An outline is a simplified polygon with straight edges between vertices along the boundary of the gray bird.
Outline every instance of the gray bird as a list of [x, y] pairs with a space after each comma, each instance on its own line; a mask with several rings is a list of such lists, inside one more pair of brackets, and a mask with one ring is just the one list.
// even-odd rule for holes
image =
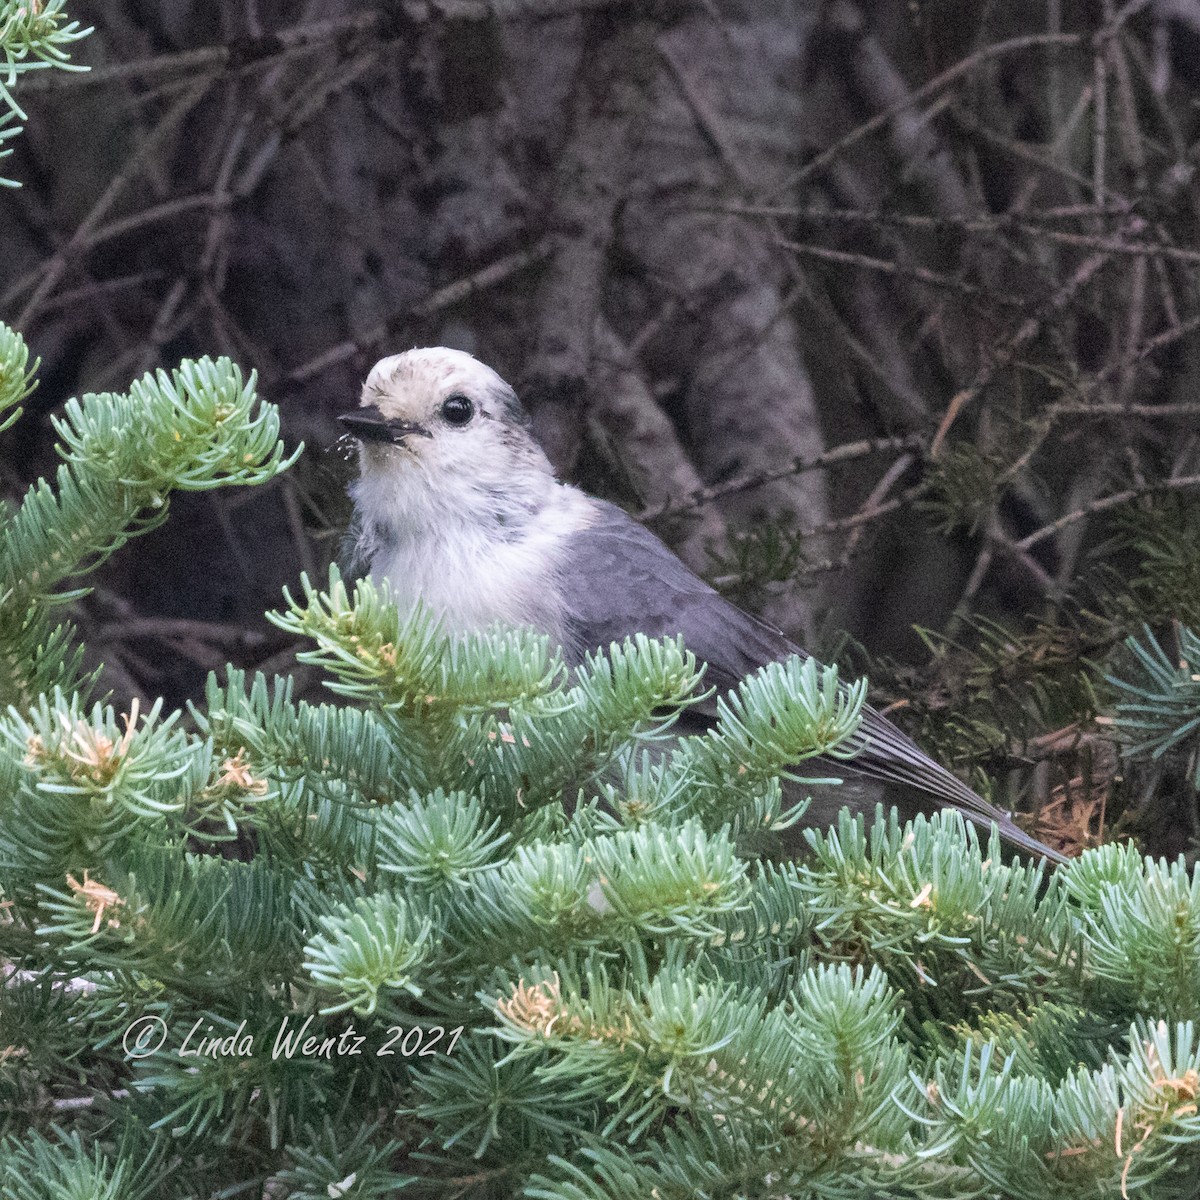
[[[737, 608], [700, 579], [654, 535], [622, 510], [557, 480], [548, 459], [530, 434], [528, 417], [511, 387], [497, 373], [465, 352], [430, 347], [387, 357], [376, 364], [364, 384], [360, 408], [339, 418], [360, 443], [360, 476], [350, 489], [355, 506], [353, 558], [377, 580], [386, 578], [401, 606], [423, 601], [451, 631], [475, 630], [496, 623], [533, 626], [561, 646], [567, 664], [578, 665], [587, 653], [640, 631], [652, 637], [682, 635], [685, 646], [707, 665], [706, 682], [724, 693], [767, 663], [806, 653], [769, 625]], [[986, 826], [995, 821], [1002, 836], [1024, 850], [1057, 861], [1065, 861], [934, 761], [896, 727], [868, 706], [859, 733], [862, 751], [847, 765], [865, 775], [917, 789]]]

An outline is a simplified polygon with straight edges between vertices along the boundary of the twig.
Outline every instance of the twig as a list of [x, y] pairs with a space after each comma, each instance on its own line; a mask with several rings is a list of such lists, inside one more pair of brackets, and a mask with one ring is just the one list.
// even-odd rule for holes
[[[714, 211], [742, 215], [772, 216], [818, 223], [824, 222], [853, 223], [933, 230], [957, 229], [966, 232], [1005, 232], [1015, 228], [1022, 228], [1041, 233], [1050, 233], [1038, 221], [1076, 220], [1096, 217], [1097, 211], [1093, 206], [1067, 205], [1025, 212], [1020, 220], [1009, 212], [981, 215], [937, 214], [795, 205], [734, 202], [714, 202], [707, 204], [691, 204], [698, 211]], [[1127, 207], [1110, 206], [1099, 214], [1121, 219], [1129, 213]]]
[[[1162, 257], [1192, 264], [1200, 264], [1200, 251], [1187, 249], [1170, 243], [1139, 240], [1119, 240], [1094, 234], [1086, 234], [1044, 227], [1035, 218], [1061, 220], [1097, 216], [1128, 217], [1128, 208], [1111, 206], [1082, 212], [1076, 207], [1028, 214], [1021, 220], [1008, 213], [985, 217], [934, 216], [923, 214], [872, 212], [856, 210], [803, 208], [797, 207], [728, 203], [696, 206], [697, 211], [719, 211], [735, 215], [777, 217], [820, 222], [836, 222], [885, 226], [892, 225], [917, 229], [958, 229], [968, 233], [996, 233], [1017, 232], [1071, 246], [1139, 257]], [[842, 253], [805, 245], [799, 248], [811, 253], [825, 253], [830, 257]], [[874, 259], [860, 264], [881, 270]]]
[[968, 580], [946, 628], [945, 635], [952, 638], [968, 614], [970, 603], [983, 583], [998, 551], [1013, 559], [1030, 577], [1045, 595], [1055, 594], [1056, 582], [1027, 550], [1022, 550], [1006, 532], [1003, 517], [994, 511], [984, 533], [983, 542]]
[[1180, 323], [1180, 318], [1174, 295], [1172, 282], [1165, 263], [1161, 256], [1156, 256], [1152, 261], [1160, 299], [1168, 325], [1172, 327], [1178, 327]]
[[[94, 386], [98, 391], [106, 382], [119, 389], [127, 383], [129, 375], [135, 370], [142, 357], [142, 346], [138, 344], [118, 355], [115, 355], [100, 368], [94, 382]], [[163, 338], [163, 344], [168, 343], [182, 331], [193, 319], [201, 306], [201, 301], [194, 297], [192, 301], [171, 320]]]
[[1020, 349], [1035, 337], [1047, 319], [1061, 310], [1108, 260], [1108, 255], [1094, 254], [1084, 261], [1038, 312], [1023, 322], [1014, 335], [1000, 347], [990, 361], [980, 368], [971, 384], [957, 393], [951, 398], [930, 448], [930, 456], [936, 458], [952, 425], [965, 407], [976, 398], [998, 372], [1012, 362]]
[[299, 102], [286, 122], [278, 122], [284, 135], [293, 134], [323, 111], [332, 97], [355, 82], [371, 69], [395, 42], [391, 41], [370, 45], [350, 62], [332, 65], [322, 82], [315, 86], [310, 83], [299, 88]]
[[[1063, 73], [1061, 68], [1060, 55], [1051, 52], [1048, 56], [1048, 82], [1047, 91], [1050, 126], [1053, 130], [1063, 129], [1063, 114], [1065, 106]], [[1057, 35], [1062, 33], [1062, 0], [1047, 0], [1046, 23], [1047, 32]]]
[[156, 269], [107, 280], [94, 280], [81, 286], [58, 293], [43, 304], [40, 310], [43, 316], [60, 308], [69, 308], [97, 297], [126, 289], [160, 281], [164, 275], [163, 271]]
[[[689, 458], [670, 419], [656, 402], [643, 376], [635, 356], [601, 315], [596, 326], [590, 417], [619, 439], [619, 462], [628, 461], [633, 482], [647, 499], [653, 501], [679, 493], [690, 494], [703, 489], [703, 480]], [[693, 566], [702, 566], [706, 560], [705, 547], [708, 543], [723, 544], [727, 533], [721, 512], [708, 506], [697, 520], [689, 520], [672, 541], [673, 549]]]
[[[58, 253], [79, 255], [106, 241], [125, 235], [153, 222], [164, 220], [195, 210], [206, 210], [212, 213], [204, 250], [201, 256], [200, 272], [203, 276], [212, 269], [218, 250], [218, 233], [229, 206], [250, 193], [259, 181], [272, 157], [284, 140], [295, 135], [316, 110], [311, 105], [312, 85], [307, 85], [297, 92], [296, 112], [286, 119], [274, 117], [278, 130], [267, 139], [236, 184], [230, 185], [233, 168], [255, 114], [251, 109], [245, 113], [238, 128], [226, 141], [226, 150], [212, 191], [171, 199], [85, 232], [83, 226]], [[323, 99], [338, 88], [346, 86], [376, 59], [382, 47], [374, 47], [345, 69], [316, 89]], [[45, 264], [40, 265], [13, 285], [0, 303], [7, 305], [23, 290], [46, 280]], [[275, 75], [282, 69], [277, 63]]]
[[[1163, 331], [1143, 343], [1138, 349], [1134, 358], [1135, 362], [1143, 360], [1159, 350], [1183, 339], [1192, 333], [1200, 330], [1200, 314], [1178, 325]], [[1120, 363], [1109, 363], [1082, 387], [1075, 393], [1086, 395], [1096, 390], [1113, 377], [1120, 368]], [[1132, 411], [1157, 409], [1157, 406], [1134, 405]], [[1101, 411], [1106, 405], [1085, 406], [1091, 411]], [[1178, 405], [1164, 405], [1163, 408], [1176, 408]], [[1148, 410], [1143, 415], [1152, 415]]]
[[864, 343], [859, 339], [827, 297], [808, 286], [804, 278], [799, 278], [797, 285], [801, 289], [804, 300], [836, 333], [842, 345], [863, 367], [876, 383], [897, 400], [904, 425], [920, 427], [928, 418], [928, 407], [924, 398], [910, 381], [906, 367], [900, 355], [893, 356], [891, 369]]
[[91, 640], [98, 642], [119, 642], [148, 639], [192, 639], [219, 645], [247, 648], [259, 647], [279, 639], [253, 629], [233, 624], [209, 622], [184, 618], [148, 617], [135, 617], [120, 620], [101, 626], [91, 633]]
[[1022, 226], [1026, 231], [1056, 242], [1088, 249], [1093, 249], [1116, 255], [1129, 255], [1141, 258], [1162, 257], [1192, 264], [1200, 264], [1200, 251], [1190, 250], [1169, 244], [1141, 241], [1120, 241], [1089, 234], [1079, 234], [1061, 230], [1040, 230], [1033, 226]]
[[394, 314], [385, 321], [371, 328], [360, 339], [347, 339], [288, 372], [286, 381], [294, 384], [303, 382], [353, 357], [382, 342], [406, 321], [423, 319], [508, 280], [514, 275], [545, 260], [553, 251], [553, 240], [544, 238], [532, 247], [507, 255], [484, 267], [431, 293], [426, 299]]
[[210, 210], [228, 204], [230, 198], [217, 194], [206, 192], [202, 194], [179, 197], [141, 210], [96, 229], [75, 248], [79, 252], [84, 252], [104, 242], [137, 230], [150, 223], [168, 219], [181, 214], [197, 210]]
[[[971, 602], [986, 578], [995, 554], [995, 544], [991, 536], [990, 531], [984, 538], [967, 582], [946, 626], [944, 633], [947, 638], [955, 637], [962, 622], [967, 615]], [[995, 521], [993, 513], [993, 526]]]
[[677, 296], [670, 296], [661, 305], [658, 312], [644, 323], [635, 335], [630, 339], [627, 349], [632, 360], [638, 358], [648, 343], [662, 331], [677, 315], [680, 307], [680, 302]]
[[[916, 454], [907, 450], [896, 459], [876, 484], [859, 510], [860, 514], [877, 512], [890, 490], [916, 460]], [[853, 554], [861, 539], [864, 527], [860, 525], [853, 528], [845, 549], [846, 557]]]
[[1129, 59], [1125, 47], [1128, 39], [1119, 35], [1109, 40], [1107, 46], [1112, 58], [1112, 66], [1116, 84], [1115, 93], [1116, 101], [1117, 127], [1123, 155], [1134, 170], [1134, 192], [1144, 195], [1149, 185], [1145, 170], [1147, 141], [1140, 126], [1137, 102], [1134, 95]]
[[[958, 106], [954, 106], [951, 111], [956, 121], [967, 131], [973, 133], [1013, 157], [1029, 162], [1043, 170], [1073, 183], [1088, 195], [1092, 193], [1094, 181], [1051, 157], [1040, 153], [1025, 144], [1013, 140], [984, 125], [972, 114]], [[1123, 197], [1118, 200], [1111, 187], [1107, 189], [1108, 203], [1102, 211], [1118, 203], [1124, 211], [1132, 207], [1129, 201]]]
[[278, 371], [265, 366], [272, 361], [272, 355], [267, 349], [253, 339], [234, 319], [222, 302], [209, 280], [203, 280], [200, 287], [202, 301], [206, 305], [214, 323], [214, 331], [224, 338], [227, 344], [237, 348], [237, 353], [229, 355], [258, 365], [260, 372], [273, 378], [278, 378]]
[[855, 529], [907, 505], [922, 495], [927, 490], [927, 483], [921, 482], [906, 490], [898, 496], [869, 508], [865, 508], [847, 517], [833, 519], [815, 526], [798, 530], [798, 537], [813, 537], [829, 533]]
[[694, 491], [676, 501], [671, 501], [645, 510], [637, 516], [640, 521], [649, 522], [707, 504], [731, 494], [741, 493], [802, 473], [865, 457], [872, 454], [896, 450], [907, 451], [921, 451], [924, 440], [915, 434], [888, 438], [867, 439], [838, 446], [812, 459], [796, 459], [784, 467], [737, 478]]
[[282, 480], [282, 496], [289, 526], [301, 570], [312, 580], [318, 577], [317, 565], [310, 539], [305, 530], [299, 503], [296, 496], [293, 477], [290, 473]]
[[949, 213], [964, 213], [971, 209], [972, 201], [954, 158], [936, 136], [932, 124], [939, 101], [926, 112], [914, 113], [909, 102], [910, 90], [907, 82], [871, 28], [858, 5], [848, 0], [835, 0], [827, 14], [828, 23], [853, 41], [852, 51], [846, 56], [853, 76], [855, 93], [873, 109], [897, 113], [887, 128], [892, 149], [902, 164], [902, 176], [920, 181], [931, 196], [937, 209]]
[[[61, 246], [49, 261], [39, 266], [37, 274], [38, 281], [31, 296], [14, 323], [18, 327], [27, 327], [40, 304], [53, 289], [75, 254], [86, 244], [94, 229], [125, 188], [162, 141], [200, 101], [210, 86], [209, 80], [191, 89], [173, 105], [125, 162], [68, 241]], [[0, 308], [6, 308], [23, 289], [10, 289], [0, 301]]]
[[[22, 94], [103, 86], [112, 83], [183, 71], [204, 72], [212, 78], [222, 73], [243, 72], [336, 43], [352, 42], [382, 30], [387, 23], [383, 11], [375, 10], [340, 18], [311, 22], [215, 46], [204, 47], [81, 72], [43, 72], [22, 81]], [[628, 0], [400, 0], [396, 6], [410, 23], [421, 24], [444, 19], [481, 21], [496, 18], [501, 20], [548, 19], [626, 6]]]
[[1086, 43], [1086, 35], [1065, 33], [1025, 35], [983, 47], [937, 75], [891, 108], [879, 113], [842, 137], [788, 177], [783, 184], [771, 191], [770, 195], [778, 195], [792, 190], [825, 167], [848, 149], [912, 107], [924, 102], [943, 88], [988, 60], [1039, 46], [1079, 46]]
[[609, 8], [627, 6], [627, 0], [400, 0], [405, 15], [412, 21], [421, 22], [442, 20], [485, 20], [489, 19], [512, 20], [525, 18], [548, 19], [600, 11]]
[[1156, 15], [1151, 36], [1153, 60], [1147, 58], [1144, 47], [1135, 39], [1122, 35], [1120, 41], [1123, 50], [1148, 86], [1149, 95], [1163, 128], [1169, 133], [1173, 153], [1178, 165], [1183, 165], [1188, 155], [1188, 142], [1173, 111], [1166, 101], [1165, 86], [1170, 71], [1169, 42], [1160, 36], [1169, 26], [1165, 13]]
[[1013, 544], [1017, 549], [1026, 550], [1055, 534], [1065, 527], [1084, 519], [1088, 516], [1123, 504], [1142, 495], [1163, 491], [1182, 490], [1200, 486], [1200, 476], [1189, 476], [1180, 478], [1149, 483], [1142, 487], [1125, 490], [1096, 500], [1063, 516]]
[[1000, 293], [990, 287], [981, 287], [942, 273], [913, 265], [908, 266], [858, 253], [811, 245], [780, 238], [776, 244], [794, 253], [829, 261], [837, 262], [897, 277], [911, 278], [931, 286], [957, 292], [963, 295], [974, 297], [985, 296], [990, 303], [1025, 309], [1028, 305], [1028, 298]]
[[[1105, 173], [1107, 157], [1107, 128], [1108, 106], [1107, 67], [1108, 42], [1095, 45], [1093, 56], [1093, 84], [1094, 98], [1092, 194], [1097, 205], [1103, 206], [1105, 191]], [[1111, 3], [1105, 3], [1106, 12], [1111, 15]]]
[[86, 72], [45, 72], [22, 82], [22, 94], [94, 87], [166, 73], [185, 71], [219, 73], [225, 70], [241, 71], [258, 68], [279, 58], [307, 52], [355, 35], [372, 33], [381, 25], [382, 15], [378, 10], [341, 18], [307, 23], [276, 31], [259, 38], [252, 38], [93, 69]]
[[[50, 1107], [56, 1112], [70, 1112], [89, 1107], [102, 1097], [97, 1094], [91, 1094], [84, 1096], [78, 1096], [60, 1097], [53, 1100]], [[130, 1093], [127, 1089], [115, 1089], [107, 1094], [104, 1099], [123, 1100], [129, 1097]]]
[[668, 68], [693, 115], [700, 130], [711, 144], [734, 178], [742, 187], [747, 187], [754, 176], [741, 158], [732, 139], [727, 133], [723, 124], [667, 45], [660, 44], [656, 47], [659, 55]]

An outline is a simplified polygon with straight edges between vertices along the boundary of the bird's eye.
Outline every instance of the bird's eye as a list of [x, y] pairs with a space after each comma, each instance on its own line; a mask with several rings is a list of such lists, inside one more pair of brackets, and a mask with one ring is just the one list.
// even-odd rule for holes
[[471, 420], [475, 411], [475, 407], [473, 403], [467, 396], [459, 394], [450, 395], [442, 404], [440, 411], [443, 419], [452, 426], [463, 426]]

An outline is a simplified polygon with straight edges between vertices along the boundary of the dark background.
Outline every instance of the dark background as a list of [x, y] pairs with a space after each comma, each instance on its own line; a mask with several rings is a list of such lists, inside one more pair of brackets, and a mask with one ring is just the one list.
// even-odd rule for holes
[[[1014, 696], [1048, 644], [1070, 668], [1107, 655], [1138, 617], [1187, 619], [1200, 565], [1179, 531], [1197, 527], [1190, 499], [1197, 463], [1200, 6], [1186, 0], [942, 2], [486, 0], [285, 4], [264, 0], [95, 0], [69, 9], [96, 32], [76, 48], [90, 75], [26, 75], [18, 92], [29, 117], [6, 171], [25, 186], [0, 194], [1, 316], [21, 329], [43, 362], [40, 388], [0, 450], [3, 487], [12, 498], [55, 461], [48, 416], [72, 393], [124, 389], [135, 375], [200, 354], [226, 354], [259, 374], [260, 394], [281, 406], [287, 440], [310, 447], [298, 467], [266, 489], [177, 497], [171, 522], [107, 564], [77, 615], [116, 695], [195, 695], [207, 671], [229, 660], [278, 670], [291, 652], [261, 616], [302, 569], [322, 573], [346, 524], [348, 463], [335, 425], [375, 359], [418, 344], [450, 344], [476, 353], [517, 385], [560, 472], [648, 517], [694, 567], [817, 651], [871, 671], [884, 701], [905, 697], [896, 717], [935, 742], [948, 714], [988, 700], [954, 691], [979, 668], [978, 646], [1053, 626], [1047, 641], [1018, 644]], [[990, 772], [1021, 765], [1020, 790], [1045, 800], [1098, 771], [1101, 810], [1120, 781], [1112, 751], [1087, 740], [1095, 706], [1069, 694], [1058, 707], [1030, 702], [990, 740], [942, 737], [942, 753]], [[1097, 592], [1092, 565], [1136, 583], [1151, 536], [1179, 594], [1133, 595], [1123, 622], [1106, 607], [1093, 645], [1078, 619]], [[914, 624], [949, 633], [967, 656], [919, 640]], [[1078, 837], [1097, 835], [1093, 802]]]

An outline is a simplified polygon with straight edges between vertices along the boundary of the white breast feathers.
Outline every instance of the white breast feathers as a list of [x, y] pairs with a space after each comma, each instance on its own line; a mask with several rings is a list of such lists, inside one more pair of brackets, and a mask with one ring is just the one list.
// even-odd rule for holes
[[521, 490], [490, 488], [460, 477], [448, 487], [423, 471], [366, 473], [352, 488], [361, 528], [359, 549], [376, 581], [387, 579], [403, 612], [420, 600], [441, 617], [449, 631], [479, 630], [497, 622], [509, 625], [531, 625], [561, 644], [563, 603], [561, 568], [569, 536], [590, 523], [593, 510], [585, 494], [546, 475], [534, 480], [538, 487]]

